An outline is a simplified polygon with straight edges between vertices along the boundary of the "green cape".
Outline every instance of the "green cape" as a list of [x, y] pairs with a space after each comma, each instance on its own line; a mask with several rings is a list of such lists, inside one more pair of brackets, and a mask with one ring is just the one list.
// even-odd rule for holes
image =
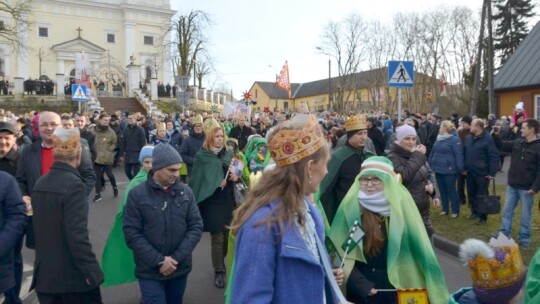
[[196, 154], [196, 158], [193, 165], [193, 169], [190, 176], [189, 186], [192, 189], [197, 202], [200, 203], [212, 195], [219, 186], [225, 177], [223, 172], [223, 168], [228, 168], [233, 155], [232, 151], [226, 151], [223, 160], [217, 157], [214, 153], [203, 148]]
[[115, 221], [110, 232], [102, 254], [102, 267], [104, 274], [104, 280], [103, 287], [107, 287], [122, 284], [133, 282], [137, 280], [135, 276], [135, 266], [134, 257], [131, 249], [127, 247], [123, 231], [124, 210], [127, 200], [128, 194], [131, 189], [147, 180], [148, 173], [142, 168], [135, 177], [129, 183], [124, 193], [116, 215]]
[[[361, 211], [357, 197], [361, 187], [358, 178], [366, 174], [376, 174], [384, 181], [384, 193], [386, 198], [390, 203], [390, 215], [388, 233], [388, 245], [387, 268], [389, 280], [395, 288], [401, 289], [414, 288], [427, 288], [430, 304], [446, 304], [449, 300], [449, 294], [443, 273], [437, 260], [430, 241], [415, 203], [407, 189], [396, 180], [388, 175], [376, 171], [364, 170], [357, 178], [343, 200], [336, 214], [328, 235], [334, 246], [329, 246], [329, 252], [337, 250], [338, 256], [343, 257], [344, 252], [341, 246], [347, 239], [351, 227], [356, 220], [361, 223]], [[345, 279], [346, 281], [356, 261], [366, 262], [363, 252], [363, 241], [353, 248], [347, 256], [344, 267]], [[342, 284], [343, 288], [348, 284]]]
[[540, 250], [539, 248], [530, 263], [525, 284], [525, 295], [523, 303], [540, 303]]

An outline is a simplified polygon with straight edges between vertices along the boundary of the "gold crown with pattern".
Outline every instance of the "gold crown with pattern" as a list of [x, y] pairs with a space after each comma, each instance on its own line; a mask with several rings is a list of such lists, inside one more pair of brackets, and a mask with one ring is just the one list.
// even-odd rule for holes
[[467, 262], [471, 272], [471, 276], [474, 288], [489, 289], [497, 289], [510, 286], [522, 280], [526, 274], [525, 268], [518, 245], [513, 240], [501, 235], [497, 239], [492, 238], [489, 245], [495, 254], [491, 257], [486, 257], [486, 254], [479, 250], [474, 259], [469, 259]]
[[215, 128], [219, 128], [222, 126], [212, 117], [210, 117], [206, 119], [203, 124], [203, 130], [205, 134], [209, 134], [210, 131]]
[[202, 124], [203, 122], [203, 117], [199, 114], [197, 115], [192, 119], [191, 124], [193, 125], [198, 124]]
[[345, 127], [347, 132], [352, 131], [367, 129], [367, 116], [363, 114], [359, 114], [349, 118], [345, 123]]
[[308, 115], [308, 119], [304, 127], [300, 130], [281, 129], [274, 135], [268, 144], [269, 149], [272, 157], [278, 167], [284, 167], [295, 163], [313, 154], [326, 144], [326, 140], [317, 119], [314, 115]]
[[71, 129], [63, 129], [65, 128], [57, 128], [52, 136], [53, 146], [53, 151], [54, 155], [71, 156], [75, 156], [81, 148], [80, 137], [79, 132], [77, 128]]

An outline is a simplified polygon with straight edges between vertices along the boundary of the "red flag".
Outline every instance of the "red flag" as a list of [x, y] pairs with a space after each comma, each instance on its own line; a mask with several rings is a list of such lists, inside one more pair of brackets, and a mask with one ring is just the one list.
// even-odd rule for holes
[[288, 95], [290, 99], [291, 97], [291, 89], [289, 77], [288, 62], [286, 61], [280, 72], [280, 73], [276, 80], [276, 86], [281, 88], [288, 92]]

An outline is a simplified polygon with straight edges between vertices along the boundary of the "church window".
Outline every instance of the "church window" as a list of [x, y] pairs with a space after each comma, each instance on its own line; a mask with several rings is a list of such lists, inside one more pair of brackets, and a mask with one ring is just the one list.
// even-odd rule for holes
[[115, 35], [113, 34], [107, 34], [107, 42], [110, 43], [115, 43]]
[[39, 27], [38, 30], [38, 36], [41, 37], [49, 37], [48, 32], [48, 28], [46, 27]]
[[152, 45], [154, 44], [154, 40], [153, 38], [155, 37], [151, 36], [144, 36], [144, 44], [147, 45]]

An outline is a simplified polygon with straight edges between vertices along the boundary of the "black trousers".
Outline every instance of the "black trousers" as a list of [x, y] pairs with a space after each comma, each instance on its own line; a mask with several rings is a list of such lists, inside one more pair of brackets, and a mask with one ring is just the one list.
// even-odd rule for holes
[[113, 188], [117, 187], [116, 183], [115, 178], [112, 171], [112, 167], [108, 165], [103, 165], [95, 163], [94, 162], [94, 167], [96, 178], [96, 185], [95, 183], [96, 194], [100, 194], [102, 189], [102, 176], [103, 172], [106, 174]]
[[479, 219], [486, 220], [488, 215], [482, 214], [477, 211], [478, 203], [478, 196], [483, 195], [488, 195], [488, 189], [490, 182], [490, 180], [480, 175], [474, 175], [470, 173], [467, 176], [467, 192], [469, 200], [471, 204], [472, 213], [478, 216]]
[[102, 304], [100, 289], [97, 288], [90, 291], [81, 293], [71, 293], [53, 294], [37, 292], [38, 299], [40, 304]]

